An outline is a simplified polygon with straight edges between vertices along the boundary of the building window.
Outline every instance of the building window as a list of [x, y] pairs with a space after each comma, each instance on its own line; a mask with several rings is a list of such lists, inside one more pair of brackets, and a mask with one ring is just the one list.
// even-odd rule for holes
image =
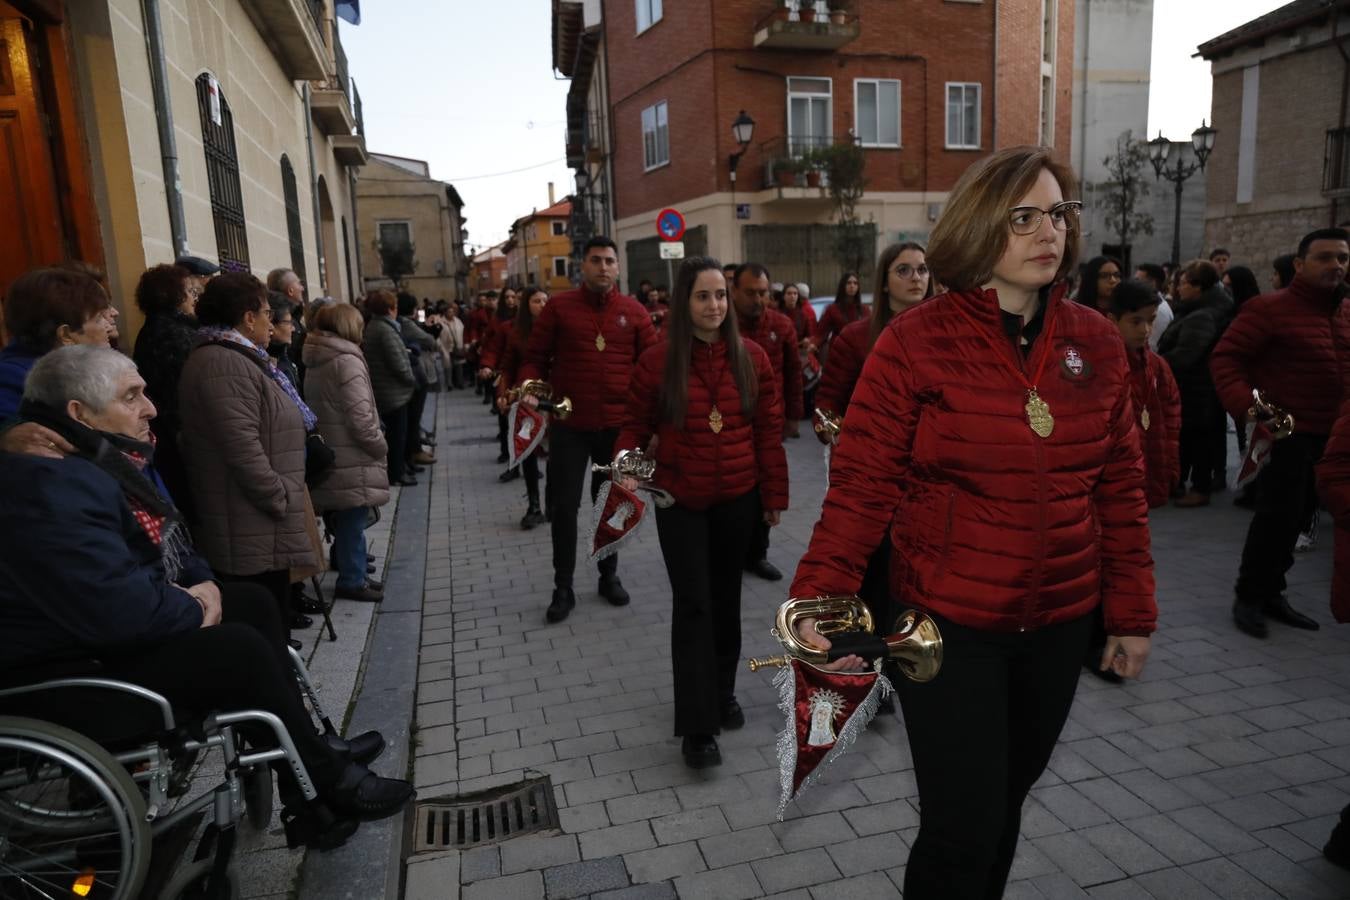
[[411, 223], [407, 221], [385, 221], [377, 223], [377, 240], [380, 247], [391, 249], [395, 248], [412, 247]]
[[855, 81], [855, 131], [864, 147], [900, 147], [900, 82], [896, 80], [859, 79]]
[[980, 149], [980, 115], [981, 85], [977, 83], [947, 83], [946, 148], [951, 149]]
[[788, 95], [788, 137], [789, 153], [795, 157], [805, 151], [828, 145], [831, 141], [832, 129], [832, 81], [827, 78], [801, 78], [789, 77], [787, 81]]
[[1043, 22], [1041, 75], [1040, 122], [1040, 141], [1043, 146], [1053, 146], [1055, 138], [1055, 63], [1057, 52], [1057, 30], [1058, 0], [1043, 0]]
[[565, 236], [566, 232], [566, 223], [560, 220], [556, 220], [551, 223], [552, 233], [555, 236]]
[[227, 271], [250, 271], [250, 263], [232, 114], [215, 78], [204, 72], [196, 80], [200, 119], [212, 214], [220, 266]]
[[568, 275], [568, 257], [553, 257], [553, 276], [556, 278], [566, 278]]
[[641, 115], [644, 153], [644, 169], [649, 170], [668, 164], [670, 159], [667, 103], [663, 101], [643, 110]]
[[305, 259], [298, 193], [294, 171], [288, 156], [283, 153], [280, 164], [291, 264], [291, 268], [302, 282], [306, 281]]
[[636, 8], [637, 34], [643, 32], [661, 20], [663, 15], [663, 0], [635, 0]]
[[1258, 112], [1260, 89], [1260, 65], [1244, 67], [1238, 142], [1237, 177], [1235, 203], [1249, 203], [1253, 201], [1256, 169]]

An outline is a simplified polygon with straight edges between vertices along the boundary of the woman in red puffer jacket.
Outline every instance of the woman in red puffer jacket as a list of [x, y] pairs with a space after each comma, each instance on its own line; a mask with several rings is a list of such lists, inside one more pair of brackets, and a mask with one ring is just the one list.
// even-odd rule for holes
[[[500, 376], [497, 380], [497, 406], [503, 417], [507, 416], [511, 403], [509, 397], [511, 386], [518, 384], [519, 369], [523, 364], [525, 348], [534, 322], [547, 304], [550, 295], [542, 288], [528, 285], [522, 292], [522, 299], [512, 326], [503, 332], [494, 366]], [[521, 530], [530, 530], [548, 520], [552, 505], [548, 504], [549, 514], [540, 507], [538, 458], [542, 450], [540, 446], [516, 468], [507, 471], [518, 471], [524, 473], [527, 495], [527, 511], [520, 523]], [[508, 440], [514, 440], [514, 436], [508, 434]]]
[[624, 425], [615, 450], [646, 449], [656, 437], [654, 485], [672, 494], [674, 505], [656, 511], [659, 538], [673, 592], [672, 641], [676, 715], [675, 734], [682, 737], [686, 763], [696, 769], [721, 762], [715, 736], [723, 727], [740, 728], [745, 719], [733, 693], [741, 646], [740, 605], [742, 564], [753, 530], [760, 518], [773, 527], [788, 504], [787, 465], [782, 445], [783, 405], [770, 361], [762, 348], [739, 337], [719, 262], [709, 258], [690, 258], [681, 265], [667, 322], [668, 340], [645, 351], [639, 359], [629, 391]]
[[[1116, 329], [1102, 315], [1065, 300], [1062, 279], [1073, 268], [1079, 236], [1075, 178], [1046, 148], [1016, 146], [969, 167], [954, 189], [927, 248], [933, 276], [953, 290], [892, 320], [865, 363], [834, 458], [824, 509], [791, 589], [795, 598], [856, 593], [869, 557], [888, 531], [893, 545], [891, 584], [895, 602], [931, 613], [944, 636], [944, 662], [934, 681], [897, 685], [914, 761], [921, 811], [920, 827], [906, 867], [905, 900], [999, 897], [1014, 858], [1023, 799], [1046, 766], [1071, 706], [1095, 608], [1102, 604], [1109, 638], [1101, 662], [1126, 677], [1140, 674], [1156, 621], [1141, 451], [1133, 419], [1125, 354]], [[801, 639], [824, 646], [812, 622], [802, 622]], [[864, 661], [848, 656], [831, 667], [858, 670]]]

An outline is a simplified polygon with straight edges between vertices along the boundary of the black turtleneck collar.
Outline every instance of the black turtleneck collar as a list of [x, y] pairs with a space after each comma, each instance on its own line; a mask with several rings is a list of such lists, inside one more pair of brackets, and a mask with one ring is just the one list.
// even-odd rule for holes
[[[1040, 293], [1036, 312], [1024, 325], [1022, 316], [999, 308], [1003, 331], [1021, 350], [1024, 355], [1028, 354], [1033, 344], [1044, 328], [1045, 314], [1049, 303], [1050, 291], [1044, 288]], [[1025, 343], [1020, 342], [1024, 339]]]

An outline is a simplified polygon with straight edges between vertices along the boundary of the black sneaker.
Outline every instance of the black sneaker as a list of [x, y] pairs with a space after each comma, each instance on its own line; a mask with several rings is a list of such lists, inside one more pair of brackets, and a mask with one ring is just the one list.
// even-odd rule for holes
[[598, 591], [613, 606], [625, 606], [629, 604], [631, 597], [623, 586], [617, 575], [602, 575], [599, 580]]
[[545, 522], [544, 516], [537, 505], [531, 505], [519, 523], [522, 530], [530, 530]]
[[745, 717], [742, 709], [734, 696], [724, 701], [720, 714], [720, 723], [723, 728], [733, 730], [743, 727], [745, 723]]
[[763, 579], [769, 581], [780, 581], [783, 577], [782, 572], [775, 566], [766, 559], [761, 559], [755, 562], [745, 565], [745, 570]]
[[326, 734], [322, 737], [331, 748], [348, 759], [361, 765], [367, 765], [380, 756], [386, 746], [385, 738], [377, 731], [372, 730], [345, 739], [335, 734]]
[[573, 590], [569, 587], [560, 587], [554, 589], [551, 602], [546, 612], [546, 618], [549, 623], [559, 623], [566, 619], [576, 604]]
[[1237, 601], [1233, 607], [1232, 613], [1234, 621], [1239, 630], [1251, 636], [1264, 639], [1268, 636], [1268, 629], [1265, 619], [1265, 615], [1260, 605]]
[[325, 800], [339, 816], [352, 817], [364, 822], [385, 818], [400, 812], [415, 795], [412, 784], [404, 780], [385, 778], [374, 774], [363, 765], [352, 762], [344, 770], [337, 783], [326, 793]]
[[521, 471], [519, 466], [515, 467], [509, 468], [499, 475], [497, 480], [501, 483], [507, 483], [521, 477]]

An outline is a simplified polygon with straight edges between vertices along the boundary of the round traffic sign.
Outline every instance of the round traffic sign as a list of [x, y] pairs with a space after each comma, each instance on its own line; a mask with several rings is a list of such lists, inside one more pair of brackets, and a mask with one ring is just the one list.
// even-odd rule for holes
[[660, 238], [667, 241], [680, 241], [684, 235], [686, 227], [685, 220], [681, 213], [672, 208], [665, 208], [659, 214], [657, 220], [657, 230]]

